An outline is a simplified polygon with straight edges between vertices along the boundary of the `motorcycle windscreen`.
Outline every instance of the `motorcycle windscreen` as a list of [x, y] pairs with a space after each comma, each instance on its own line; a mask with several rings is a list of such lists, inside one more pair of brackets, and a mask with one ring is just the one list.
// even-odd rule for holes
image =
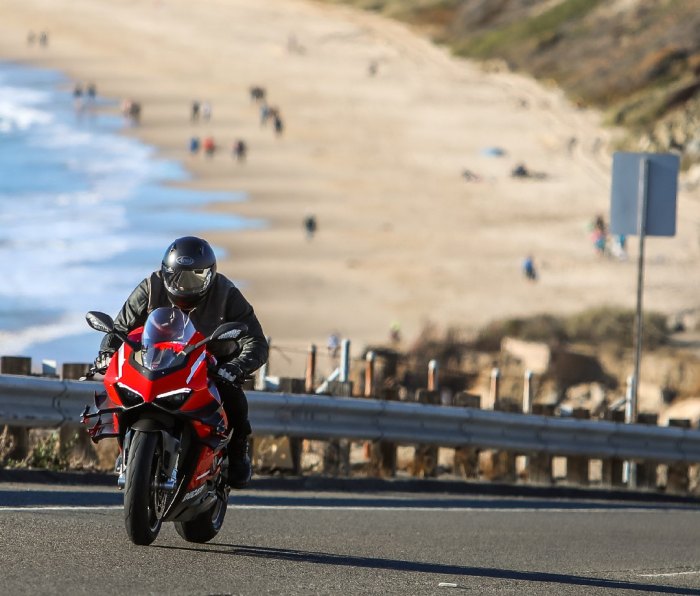
[[142, 335], [141, 365], [150, 370], [163, 370], [180, 364], [182, 351], [196, 332], [194, 326], [187, 315], [177, 308], [161, 307], [151, 312], [146, 321]]

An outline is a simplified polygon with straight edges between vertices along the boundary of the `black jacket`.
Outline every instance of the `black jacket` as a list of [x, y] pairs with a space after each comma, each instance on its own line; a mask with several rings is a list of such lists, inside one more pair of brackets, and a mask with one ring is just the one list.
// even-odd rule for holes
[[[240, 322], [248, 325], [248, 332], [237, 339], [241, 348], [240, 352], [222, 358], [237, 363], [246, 374], [250, 374], [264, 364], [268, 357], [269, 348], [261, 326], [251, 306], [231, 281], [218, 272], [211, 287], [201, 303], [188, 314], [196, 329], [205, 335], [209, 335], [223, 322]], [[155, 271], [134, 289], [115, 319], [115, 327], [124, 334], [144, 324], [149, 313], [157, 308], [172, 306], [163, 283], [160, 271]], [[121, 340], [111, 334], [107, 334], [101, 344], [100, 351], [114, 352], [121, 344]]]

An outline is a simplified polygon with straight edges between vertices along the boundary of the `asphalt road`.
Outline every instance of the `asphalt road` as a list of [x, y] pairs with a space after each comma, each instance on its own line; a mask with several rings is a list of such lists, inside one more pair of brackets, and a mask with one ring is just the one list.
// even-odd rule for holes
[[208, 546], [185, 543], [168, 523], [152, 547], [138, 547], [129, 542], [124, 531], [120, 492], [111, 488], [2, 483], [0, 487], [0, 593], [5, 594], [343, 594], [557, 594], [700, 594], [700, 507], [691, 504], [626, 502], [433, 494], [294, 492], [253, 490], [236, 493], [230, 503], [224, 529]]

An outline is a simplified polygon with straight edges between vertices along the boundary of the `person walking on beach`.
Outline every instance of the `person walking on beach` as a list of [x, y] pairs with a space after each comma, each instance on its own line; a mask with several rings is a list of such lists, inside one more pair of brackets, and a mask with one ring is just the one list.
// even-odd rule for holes
[[605, 256], [606, 252], [607, 234], [607, 227], [604, 219], [602, 215], [597, 215], [590, 227], [591, 229], [591, 239], [596, 252], [600, 257]]
[[234, 143], [233, 152], [235, 157], [238, 162], [244, 162], [246, 158], [247, 148], [246, 144], [243, 140], [239, 139]]
[[86, 93], [88, 101], [93, 102], [96, 100], [97, 94], [97, 88], [95, 83], [91, 82], [87, 85], [86, 89]]
[[212, 157], [214, 154], [216, 149], [216, 145], [214, 140], [212, 136], [208, 136], [204, 138], [202, 145], [204, 152], [208, 157]]
[[260, 126], [265, 127], [269, 118], [271, 114], [271, 111], [267, 103], [263, 101], [260, 107]]
[[274, 117], [274, 126], [275, 132], [278, 137], [282, 135], [284, 127], [283, 122], [278, 112], [275, 112]]
[[191, 121], [194, 122], [199, 121], [200, 104], [198, 100], [193, 100], [191, 106]]
[[208, 101], [204, 101], [201, 106], [201, 111], [203, 120], [206, 122], [210, 121], [212, 114], [212, 110], [211, 105]]
[[537, 273], [535, 268], [534, 261], [532, 255], [527, 255], [524, 259], [522, 264], [522, 268], [523, 274], [528, 281], [535, 282], [537, 279]]
[[76, 112], [80, 113], [84, 107], [83, 98], [83, 89], [81, 83], [76, 83], [73, 90], [73, 98], [74, 108]]
[[[261, 326], [252, 307], [233, 283], [217, 270], [216, 256], [208, 241], [195, 237], [189, 236], [177, 239], [168, 246], [163, 257], [160, 269], [153, 272], [133, 290], [114, 321], [116, 330], [124, 334], [144, 325], [149, 312], [161, 307], [175, 307], [187, 314], [197, 330], [207, 337], [223, 322], [237, 322], [247, 324], [247, 331], [236, 339], [236, 350], [232, 354], [229, 346], [212, 347], [212, 352], [218, 361], [210, 369], [210, 374], [219, 392], [232, 434], [228, 447], [229, 465], [228, 484], [235, 489], [244, 488], [250, 481], [252, 470], [248, 449], [248, 438], [252, 431], [248, 416], [248, 402], [241, 387], [245, 379], [268, 360], [269, 347]], [[100, 371], [106, 370], [111, 359], [122, 343], [114, 334], [107, 334], [101, 344], [93, 366]]]
[[308, 240], [312, 240], [317, 228], [317, 224], [315, 216], [309, 214], [304, 220], [304, 228], [306, 232], [306, 236]]

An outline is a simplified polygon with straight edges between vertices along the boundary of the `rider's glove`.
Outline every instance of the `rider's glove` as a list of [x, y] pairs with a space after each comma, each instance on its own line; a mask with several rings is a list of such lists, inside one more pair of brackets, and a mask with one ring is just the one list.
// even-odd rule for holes
[[106, 371], [109, 365], [114, 352], [104, 351], [99, 353], [94, 362], [93, 367], [97, 372], [102, 373]]
[[227, 383], [234, 385], [240, 385], [245, 379], [245, 375], [241, 367], [236, 362], [227, 362], [215, 367], [215, 373], [216, 377]]

